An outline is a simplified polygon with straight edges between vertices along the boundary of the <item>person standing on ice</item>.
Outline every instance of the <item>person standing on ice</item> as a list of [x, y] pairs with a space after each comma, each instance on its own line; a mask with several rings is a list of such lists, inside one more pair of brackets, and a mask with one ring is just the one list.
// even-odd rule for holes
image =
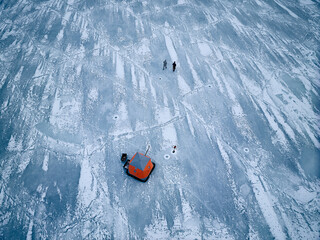
[[166, 69], [167, 69], [167, 62], [168, 61], [164, 60], [163, 65], [163, 70]]
[[172, 65], [173, 65], [173, 73], [175, 71], [176, 67], [176, 62], [174, 61]]

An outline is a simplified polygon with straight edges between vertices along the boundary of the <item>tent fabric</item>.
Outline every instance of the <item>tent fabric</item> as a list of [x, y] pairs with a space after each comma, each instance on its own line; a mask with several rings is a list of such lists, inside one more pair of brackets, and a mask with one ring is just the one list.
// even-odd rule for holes
[[139, 153], [137, 152], [132, 158], [129, 163], [128, 166], [127, 170], [127, 174], [132, 176], [137, 179], [144, 182], [148, 180], [150, 174], [153, 170], [154, 169], [154, 165], [151, 160], [151, 158], [146, 156], [141, 153]]
[[144, 170], [146, 166], [150, 160], [151, 158], [145, 156], [140, 153], [136, 153], [135, 156], [130, 163], [130, 165], [131, 165], [141, 170]]

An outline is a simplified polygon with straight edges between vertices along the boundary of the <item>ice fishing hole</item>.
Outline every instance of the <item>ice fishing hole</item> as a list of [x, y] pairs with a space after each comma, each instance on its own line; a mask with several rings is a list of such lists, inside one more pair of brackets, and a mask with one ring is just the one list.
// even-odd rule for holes
[[164, 156], [165, 159], [170, 159], [170, 155], [166, 154]]
[[248, 153], [249, 151], [249, 149], [247, 148], [242, 149], [244, 150], [244, 152]]
[[213, 87], [211, 86], [213, 85], [208, 85], [209, 88]]
[[118, 115], [114, 115], [113, 118], [115, 120], [117, 120], [119, 118]]

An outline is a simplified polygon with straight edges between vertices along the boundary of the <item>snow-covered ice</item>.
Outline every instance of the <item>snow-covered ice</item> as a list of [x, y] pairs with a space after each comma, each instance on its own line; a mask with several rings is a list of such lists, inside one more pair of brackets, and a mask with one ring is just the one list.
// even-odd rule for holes
[[[320, 81], [319, 51], [320, 47], [320, 5], [318, 0], [270, 0], [226, 1], [184, 0], [160, 1], [131, 0], [123, 1], [61, 1], [51, 0], [43, 1], [0, 1], [0, 239], [319, 239], [320, 199]], [[143, 153], [151, 146], [148, 154], [157, 165], [148, 182], [142, 183], [126, 175], [122, 168], [121, 153], [127, 152], [129, 158], [138, 151]], [[169, 67], [163, 71], [162, 64], [166, 58]], [[177, 71], [172, 71], [172, 62], [177, 62]]]

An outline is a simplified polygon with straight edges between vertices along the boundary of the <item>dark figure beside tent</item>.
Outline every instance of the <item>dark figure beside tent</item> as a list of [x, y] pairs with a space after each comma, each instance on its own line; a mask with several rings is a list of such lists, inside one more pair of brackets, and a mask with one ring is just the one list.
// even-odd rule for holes
[[174, 61], [172, 65], [173, 65], [173, 73], [176, 69], [176, 62]]

